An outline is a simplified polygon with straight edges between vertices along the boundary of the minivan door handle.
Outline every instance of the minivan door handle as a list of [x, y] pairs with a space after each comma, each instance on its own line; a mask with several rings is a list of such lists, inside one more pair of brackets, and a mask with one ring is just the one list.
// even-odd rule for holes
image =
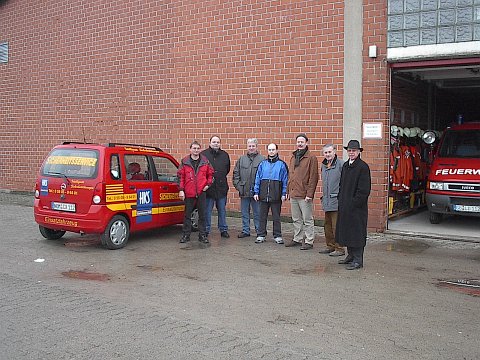
[[168, 190], [168, 186], [162, 186], [162, 190]]
[[137, 188], [135, 186], [131, 185], [128, 187], [132, 190], [135, 190]]

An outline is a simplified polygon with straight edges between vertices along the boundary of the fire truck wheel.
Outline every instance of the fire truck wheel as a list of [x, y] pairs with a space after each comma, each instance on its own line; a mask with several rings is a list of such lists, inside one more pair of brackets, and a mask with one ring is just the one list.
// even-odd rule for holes
[[102, 244], [105, 248], [113, 250], [123, 248], [128, 241], [129, 237], [129, 224], [126, 218], [120, 215], [115, 215], [111, 220], [107, 226], [101, 237]]
[[43, 237], [49, 240], [56, 240], [61, 238], [66, 232], [61, 230], [55, 230], [44, 227], [40, 225], [39, 226], [39, 230]]
[[442, 214], [440, 213], [430, 212], [429, 215], [429, 219], [431, 224], [439, 224], [441, 222], [442, 218]]

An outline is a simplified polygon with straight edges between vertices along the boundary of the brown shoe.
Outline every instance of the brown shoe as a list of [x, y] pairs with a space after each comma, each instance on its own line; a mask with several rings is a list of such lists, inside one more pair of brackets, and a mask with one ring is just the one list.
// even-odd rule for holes
[[292, 241], [289, 241], [285, 242], [285, 247], [292, 247], [302, 245], [301, 243], [291, 240]]
[[305, 243], [301, 246], [300, 250], [309, 250], [313, 248], [313, 245], [311, 244]]

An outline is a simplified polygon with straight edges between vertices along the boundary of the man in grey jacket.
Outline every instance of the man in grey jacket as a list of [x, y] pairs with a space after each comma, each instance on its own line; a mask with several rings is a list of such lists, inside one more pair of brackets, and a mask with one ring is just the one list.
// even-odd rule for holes
[[325, 158], [321, 164], [322, 192], [322, 206], [325, 213], [324, 228], [326, 242], [327, 248], [319, 251], [319, 253], [328, 254], [331, 256], [341, 256], [345, 255], [345, 251], [343, 247], [338, 244], [335, 240], [335, 234], [338, 210], [338, 194], [342, 168], [344, 161], [337, 157], [335, 148], [333, 144], [328, 144], [323, 147], [323, 154]]
[[238, 238], [250, 237], [250, 207], [253, 212], [253, 220], [256, 231], [258, 235], [259, 223], [259, 203], [253, 199], [253, 189], [258, 165], [266, 158], [258, 152], [258, 142], [256, 138], [251, 138], [247, 140], [247, 153], [239, 158], [236, 163], [233, 173], [233, 184], [239, 193], [241, 200], [242, 226], [242, 232], [238, 234]]

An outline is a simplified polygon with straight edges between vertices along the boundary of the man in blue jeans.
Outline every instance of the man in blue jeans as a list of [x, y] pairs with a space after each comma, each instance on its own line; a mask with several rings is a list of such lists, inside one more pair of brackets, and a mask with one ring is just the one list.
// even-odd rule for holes
[[227, 175], [230, 171], [230, 158], [228, 153], [220, 148], [220, 139], [217, 135], [210, 138], [210, 143], [209, 148], [204, 150], [201, 154], [207, 158], [214, 169], [214, 181], [206, 193], [206, 213], [205, 222], [207, 236], [211, 230], [211, 218], [214, 204], [215, 205], [218, 213], [218, 227], [223, 238], [229, 238], [228, 227], [226, 220], [226, 207], [227, 195], [229, 188], [227, 180]]
[[258, 152], [258, 140], [255, 138], [251, 138], [247, 140], [247, 153], [239, 158], [236, 163], [233, 172], [233, 185], [239, 193], [241, 200], [242, 228], [242, 232], [238, 234], [238, 238], [250, 237], [250, 208], [252, 208], [253, 214], [253, 219], [255, 230], [258, 236], [259, 224], [259, 203], [253, 199], [253, 189], [258, 165], [266, 158]]

